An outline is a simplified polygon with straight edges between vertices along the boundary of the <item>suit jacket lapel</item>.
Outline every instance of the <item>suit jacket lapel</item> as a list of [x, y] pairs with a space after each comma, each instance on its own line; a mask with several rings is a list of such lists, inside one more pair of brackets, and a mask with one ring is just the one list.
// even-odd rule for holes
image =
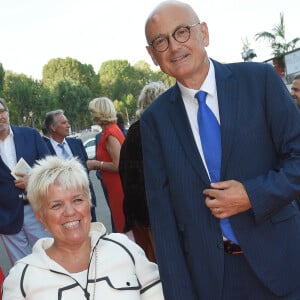
[[237, 80], [233, 77], [231, 72], [228, 67], [214, 61], [213, 61], [215, 69], [216, 82], [217, 86], [219, 109], [221, 127], [222, 149], [222, 156], [221, 177], [221, 181], [224, 175], [229, 159], [230, 152], [233, 144], [233, 140], [235, 136], [235, 131], [237, 130], [236, 121], [238, 114], [238, 89]]
[[74, 144], [69, 138], [65, 138], [65, 140], [69, 147], [71, 151], [73, 156], [76, 156], [74, 154], [74, 150], [73, 149], [75, 145]]
[[46, 143], [51, 154], [52, 155], [57, 155], [57, 154], [52, 145], [50, 139], [46, 140], [45, 139], [45, 143]]
[[11, 127], [11, 128], [13, 132], [14, 144], [15, 142], [16, 157], [17, 163], [19, 160], [23, 155], [22, 151], [23, 147], [26, 147], [25, 139], [24, 135], [22, 135], [19, 131], [18, 127], [12, 126]]
[[177, 85], [175, 85], [170, 100], [171, 104], [169, 114], [179, 140], [181, 143], [185, 153], [192, 166], [202, 179], [207, 186], [209, 183], [209, 179], [205, 168], [195, 142], [193, 134], [183, 102], [179, 89]]

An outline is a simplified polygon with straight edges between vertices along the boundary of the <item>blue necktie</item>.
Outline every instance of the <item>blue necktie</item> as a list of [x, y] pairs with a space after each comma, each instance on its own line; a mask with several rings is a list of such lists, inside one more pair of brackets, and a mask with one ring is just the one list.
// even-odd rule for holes
[[62, 154], [65, 159], [68, 159], [69, 157], [69, 155], [65, 148], [64, 143], [60, 144], [57, 145], [62, 149]]
[[[198, 100], [199, 106], [197, 117], [202, 147], [211, 182], [216, 182], [220, 181], [221, 159], [222, 152], [221, 143], [221, 133], [220, 126], [215, 116], [211, 110], [206, 103], [206, 97], [207, 93], [203, 91], [200, 91], [195, 94], [196, 99]], [[233, 232], [233, 231], [228, 218], [220, 220], [220, 223], [224, 236], [230, 240], [238, 244], [237, 240]]]

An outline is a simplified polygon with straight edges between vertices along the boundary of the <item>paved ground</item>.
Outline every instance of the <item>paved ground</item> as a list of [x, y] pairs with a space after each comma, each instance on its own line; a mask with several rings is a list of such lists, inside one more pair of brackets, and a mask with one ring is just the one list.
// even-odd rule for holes
[[[96, 196], [97, 200], [97, 209], [96, 207], [97, 220], [103, 223], [106, 227], [108, 232], [111, 232], [111, 229], [110, 212], [107, 206], [106, 202], [101, 185], [99, 181], [95, 175], [95, 171], [91, 171], [90, 174], [91, 181], [92, 181]], [[11, 265], [7, 256], [6, 251], [3, 246], [2, 241], [0, 238], [0, 265], [2, 268], [5, 274], [7, 274], [9, 269]]]

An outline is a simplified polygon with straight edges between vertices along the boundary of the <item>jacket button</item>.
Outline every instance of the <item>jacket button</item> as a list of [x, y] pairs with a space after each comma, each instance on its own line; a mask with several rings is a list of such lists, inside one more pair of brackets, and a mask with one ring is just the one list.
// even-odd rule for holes
[[217, 243], [217, 246], [219, 249], [223, 249], [224, 247], [224, 242], [222, 241]]

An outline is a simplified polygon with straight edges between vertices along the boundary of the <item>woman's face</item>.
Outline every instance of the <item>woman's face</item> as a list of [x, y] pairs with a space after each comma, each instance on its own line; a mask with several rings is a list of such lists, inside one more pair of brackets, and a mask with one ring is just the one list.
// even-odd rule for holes
[[67, 189], [56, 183], [49, 188], [47, 201], [43, 204], [42, 213], [37, 212], [36, 215], [43, 225], [45, 229], [53, 235], [56, 245], [58, 244], [62, 246], [81, 244], [89, 238], [90, 223], [91, 221], [90, 204], [89, 199], [85, 197], [80, 189]]

